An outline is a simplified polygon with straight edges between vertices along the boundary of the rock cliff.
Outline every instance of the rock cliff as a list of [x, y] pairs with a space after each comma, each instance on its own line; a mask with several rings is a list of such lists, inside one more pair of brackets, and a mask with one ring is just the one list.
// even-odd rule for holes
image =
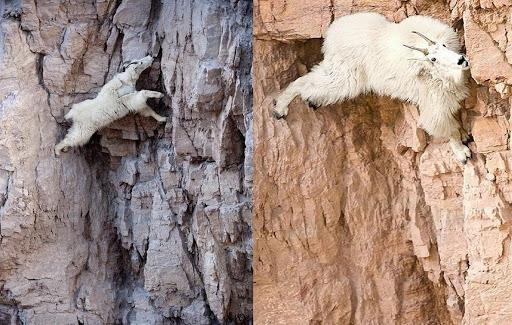
[[[252, 93], [250, 72], [252, 57], [252, 5], [250, 1], [112, 0], [81, 1], [39, 0], [1, 1], [0, 59], [2, 67], [0, 74], [0, 324], [245, 324], [252, 319], [251, 235], [252, 213]], [[140, 77], [138, 87], [165, 92], [165, 97], [159, 102], [150, 103], [159, 113], [168, 117], [165, 125], [140, 116], [128, 116], [103, 130], [87, 145], [56, 158], [52, 148], [63, 136], [69, 126], [63, 117], [73, 103], [95, 96], [101, 86], [115, 74], [123, 61], [142, 57], [148, 53], [156, 57], [152, 67]]]
[[[424, 0], [320, 0], [316, 1], [286, 0], [265, 1], [255, 0], [254, 5], [254, 186], [254, 311], [256, 324], [509, 324], [512, 320], [512, 258], [510, 237], [512, 217], [512, 153], [509, 141], [512, 73], [512, 3], [507, 0], [456, 0], [446, 1]], [[456, 162], [443, 139], [431, 139], [416, 126], [418, 108], [387, 98], [369, 96], [312, 111], [298, 98], [292, 103], [287, 120], [274, 120], [270, 113], [272, 98], [291, 81], [303, 74], [321, 59], [320, 48], [323, 34], [333, 18], [359, 11], [378, 11], [396, 22], [410, 15], [422, 14], [437, 17], [455, 28], [463, 41], [472, 66], [471, 96], [464, 102], [461, 117], [465, 129], [473, 134], [473, 158], [465, 167]]]

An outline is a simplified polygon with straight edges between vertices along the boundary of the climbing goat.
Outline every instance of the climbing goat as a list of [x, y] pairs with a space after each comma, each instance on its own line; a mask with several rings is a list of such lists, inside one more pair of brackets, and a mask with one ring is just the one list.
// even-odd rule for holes
[[55, 146], [55, 152], [58, 157], [61, 152], [65, 152], [70, 147], [86, 144], [94, 133], [98, 130], [105, 127], [114, 121], [123, 117], [130, 113], [138, 113], [144, 116], [151, 116], [159, 122], [163, 122], [167, 119], [159, 115], [150, 107], [146, 103], [147, 98], [160, 98], [164, 95], [158, 92], [146, 90], [136, 91], [135, 86], [137, 80], [142, 72], [151, 65], [153, 59], [149, 56], [140, 60], [136, 60], [124, 65], [125, 71], [114, 76], [112, 80], [105, 84], [94, 99], [89, 99], [73, 105], [71, 109], [65, 116], [66, 119], [72, 120], [73, 124], [63, 140]]
[[419, 125], [433, 136], [449, 138], [451, 147], [457, 159], [464, 164], [471, 155], [470, 149], [461, 142], [467, 140], [467, 134], [461, 129], [456, 116], [459, 110], [460, 102], [466, 98], [468, 93], [466, 82], [469, 64], [465, 56], [459, 53], [460, 45], [456, 34], [452, 28], [433, 18], [422, 16], [412, 16], [397, 24], [388, 21], [384, 16], [374, 13], [359, 13], [339, 18], [328, 28], [322, 50], [325, 59], [311, 70], [312, 71], [291, 83], [277, 98], [273, 113], [276, 118], [287, 116], [289, 103], [298, 95], [314, 108], [352, 98], [364, 93], [373, 92], [379, 95], [386, 95], [418, 105], [420, 113]]

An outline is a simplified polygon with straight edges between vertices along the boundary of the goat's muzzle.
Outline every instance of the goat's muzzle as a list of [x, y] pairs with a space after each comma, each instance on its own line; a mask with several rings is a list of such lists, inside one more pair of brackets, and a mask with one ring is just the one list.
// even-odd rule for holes
[[465, 68], [469, 67], [469, 63], [467, 59], [464, 55], [463, 56], [462, 54], [458, 60], [457, 65], [462, 66], [460, 67]]

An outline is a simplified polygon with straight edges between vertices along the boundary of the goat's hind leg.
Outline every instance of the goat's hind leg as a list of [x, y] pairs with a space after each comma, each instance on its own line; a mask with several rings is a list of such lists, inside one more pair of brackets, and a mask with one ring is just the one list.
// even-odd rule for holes
[[273, 114], [275, 118], [279, 119], [285, 117], [288, 113], [288, 106], [290, 103], [296, 96], [301, 95], [303, 98], [302, 94], [304, 87], [312, 86], [312, 74], [315, 72], [311, 72], [301, 77], [300, 77], [294, 81], [279, 95], [275, 101], [274, 105]]
[[81, 145], [86, 144], [95, 132], [89, 129], [90, 128], [85, 128], [78, 123], [74, 122], [72, 126], [68, 131], [68, 132], [62, 141], [57, 144], [54, 149], [57, 157], [63, 152], [67, 152], [70, 147], [80, 146]]
[[356, 71], [359, 71], [346, 66], [337, 66], [335, 72], [323, 62], [317, 66], [309, 73], [291, 83], [278, 97], [274, 109], [274, 117], [281, 118], [287, 115], [288, 111], [288, 105], [296, 96], [300, 95], [303, 100], [307, 102], [310, 107], [314, 109], [337, 102], [344, 99], [356, 97], [365, 89], [365, 77]]

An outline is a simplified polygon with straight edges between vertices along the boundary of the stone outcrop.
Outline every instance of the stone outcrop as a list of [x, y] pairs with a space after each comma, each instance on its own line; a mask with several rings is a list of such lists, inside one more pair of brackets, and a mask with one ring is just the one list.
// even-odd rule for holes
[[[392, 0], [343, 1], [257, 0], [254, 4], [254, 169], [254, 311], [256, 324], [509, 324], [512, 320], [512, 303], [508, 297], [512, 289], [511, 243], [510, 238], [512, 157], [509, 140], [512, 74], [512, 3], [507, 0], [396, 1]], [[395, 22], [415, 14], [429, 15], [439, 18], [455, 28], [464, 42], [472, 66], [471, 95], [465, 102], [461, 116], [464, 128], [472, 133], [475, 141], [470, 145], [474, 157], [465, 167], [454, 160], [447, 143], [442, 139], [431, 139], [417, 127], [418, 108], [387, 98], [369, 96], [312, 111], [298, 98], [292, 102], [287, 120], [276, 120], [271, 117], [272, 100], [278, 92], [320, 60], [321, 37], [334, 17], [366, 10], [379, 11]]]
[[[146, 0], [50, 1], [17, 0], [1, 2], [0, 60], [2, 64], [0, 75], [0, 324], [7, 324], [232, 324], [245, 324], [252, 319], [251, 233], [252, 215], [252, 105], [251, 70], [252, 4], [248, 1], [154, 1]], [[63, 117], [72, 104], [95, 96], [100, 87], [115, 74], [123, 61], [142, 57], [149, 53], [156, 58], [151, 68], [140, 77], [138, 88], [162, 91], [166, 96], [159, 102], [149, 102], [159, 113], [168, 117], [166, 124], [158, 124], [149, 117], [129, 116], [103, 130], [87, 145], [56, 158], [52, 149], [70, 127]]]

